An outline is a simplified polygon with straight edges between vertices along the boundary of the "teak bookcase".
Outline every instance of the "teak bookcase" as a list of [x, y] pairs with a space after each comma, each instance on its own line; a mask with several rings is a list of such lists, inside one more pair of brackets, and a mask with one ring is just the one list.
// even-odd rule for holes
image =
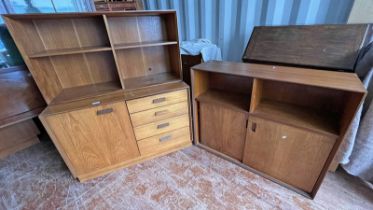
[[333, 72], [267, 65], [221, 62], [211, 62], [194, 66], [191, 73], [194, 120], [194, 138], [197, 145], [286, 186], [306, 196], [314, 197], [345, 134], [366, 92], [364, 87], [356, 75], [349, 73]]
[[170, 82], [179, 81], [181, 77], [181, 70], [177, 26], [176, 15], [175, 11], [159, 11], [155, 12], [125, 12], [103, 13], [80, 13], [45, 15], [40, 14], [30, 15], [4, 15], [5, 21], [26, 63], [30, 69], [36, 82], [48, 104], [67, 102], [98, 95], [123, 89], [133, 89]]
[[191, 145], [189, 99], [189, 87], [182, 82], [176, 11], [143, 11], [141, 12], [80, 13], [10, 15], [3, 16], [7, 25], [48, 106], [39, 116], [57, 148], [73, 175], [83, 181], [138, 162], [174, 151]]

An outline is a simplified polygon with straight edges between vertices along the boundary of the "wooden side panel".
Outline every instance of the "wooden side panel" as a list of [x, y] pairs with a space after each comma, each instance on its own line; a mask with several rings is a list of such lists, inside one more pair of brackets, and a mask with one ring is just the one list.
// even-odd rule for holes
[[205, 145], [240, 161], [242, 160], [242, 156], [243, 152], [245, 139], [246, 135], [246, 127], [247, 115], [243, 113], [228, 109], [218, 105], [207, 103], [202, 103], [202, 101], [199, 105], [200, 110], [199, 111], [200, 137], [200, 142]]
[[62, 85], [54, 68], [50, 59], [50, 58], [46, 57], [45, 58], [35, 59], [31, 59], [30, 61], [32, 65], [32, 74], [44, 98], [48, 104], [62, 91]]
[[274, 178], [286, 183], [294, 186], [311, 194], [316, 182], [319, 177], [336, 139], [288, 126], [276, 123], [258, 118], [250, 117], [249, 124], [247, 132], [246, 143], [243, 162], [247, 165]]
[[37, 136], [40, 132], [32, 120], [28, 120], [9, 126], [0, 129], [0, 158], [3, 158], [11, 154], [28, 147], [38, 142]]
[[[96, 171], [106, 167], [138, 157], [139, 153], [134, 135], [129, 120], [129, 116], [124, 102], [114, 104], [89, 108], [56, 115], [46, 116], [46, 123], [55, 137], [53, 141], [61, 146], [61, 150], [63, 151], [70, 162], [77, 176]], [[97, 114], [103, 110], [112, 110], [101, 114]]]
[[45, 50], [43, 42], [38, 33], [38, 32], [37, 28], [32, 20], [25, 20], [19, 21], [13, 20], [9, 18], [5, 18], [6, 22], [7, 22], [7, 26], [10, 31], [12, 36], [16, 43], [18, 48], [21, 52], [23, 57], [26, 61], [27, 63], [26, 55]]
[[0, 119], [4, 120], [3, 119], [26, 112], [30, 111], [37, 108], [41, 108], [45, 106], [45, 103], [30, 74], [27, 70], [16, 70], [9, 72], [4, 72], [0, 71], [0, 108], [1, 110], [0, 115]]

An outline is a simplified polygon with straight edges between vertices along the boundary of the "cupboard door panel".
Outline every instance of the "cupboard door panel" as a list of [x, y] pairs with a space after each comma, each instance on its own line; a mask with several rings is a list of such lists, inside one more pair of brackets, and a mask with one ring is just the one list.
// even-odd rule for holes
[[48, 125], [55, 135], [55, 139], [62, 148], [71, 162], [75, 172], [79, 175], [92, 172], [136, 157], [140, 155], [131, 126], [125, 103], [123, 102], [113, 104], [89, 108], [70, 112], [56, 115], [51, 115], [46, 118]]
[[215, 104], [205, 103], [200, 103], [200, 142], [205, 145], [211, 148], [221, 152], [237, 160], [241, 161], [246, 133], [246, 125], [247, 115], [241, 112], [238, 112]]
[[308, 192], [311, 192], [316, 181], [334, 144], [335, 140], [329, 137], [281, 124], [265, 120], [260, 118], [250, 117], [243, 162], [247, 165], [257, 170], [267, 174], [279, 180]]

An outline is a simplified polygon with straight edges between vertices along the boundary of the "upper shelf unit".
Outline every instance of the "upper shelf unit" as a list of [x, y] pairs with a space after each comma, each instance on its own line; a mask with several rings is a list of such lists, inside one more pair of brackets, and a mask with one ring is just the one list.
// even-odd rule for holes
[[134, 89], [181, 80], [181, 68], [176, 15], [175, 11], [152, 11], [148, 12], [84, 13], [6, 15], [4, 17], [9, 30], [47, 103], [62, 103], [110, 93], [124, 89]]

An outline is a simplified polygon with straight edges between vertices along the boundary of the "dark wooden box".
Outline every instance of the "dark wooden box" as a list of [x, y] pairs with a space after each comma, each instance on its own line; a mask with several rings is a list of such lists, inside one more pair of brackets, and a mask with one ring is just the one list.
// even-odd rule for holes
[[360, 49], [368, 44], [372, 37], [373, 24], [358, 24], [344, 25], [323, 25], [301, 26], [265, 26], [255, 27], [242, 58], [243, 62], [257, 63], [282, 64], [290, 66], [307, 67], [322, 69], [354, 72], [354, 68], [359, 54]]

